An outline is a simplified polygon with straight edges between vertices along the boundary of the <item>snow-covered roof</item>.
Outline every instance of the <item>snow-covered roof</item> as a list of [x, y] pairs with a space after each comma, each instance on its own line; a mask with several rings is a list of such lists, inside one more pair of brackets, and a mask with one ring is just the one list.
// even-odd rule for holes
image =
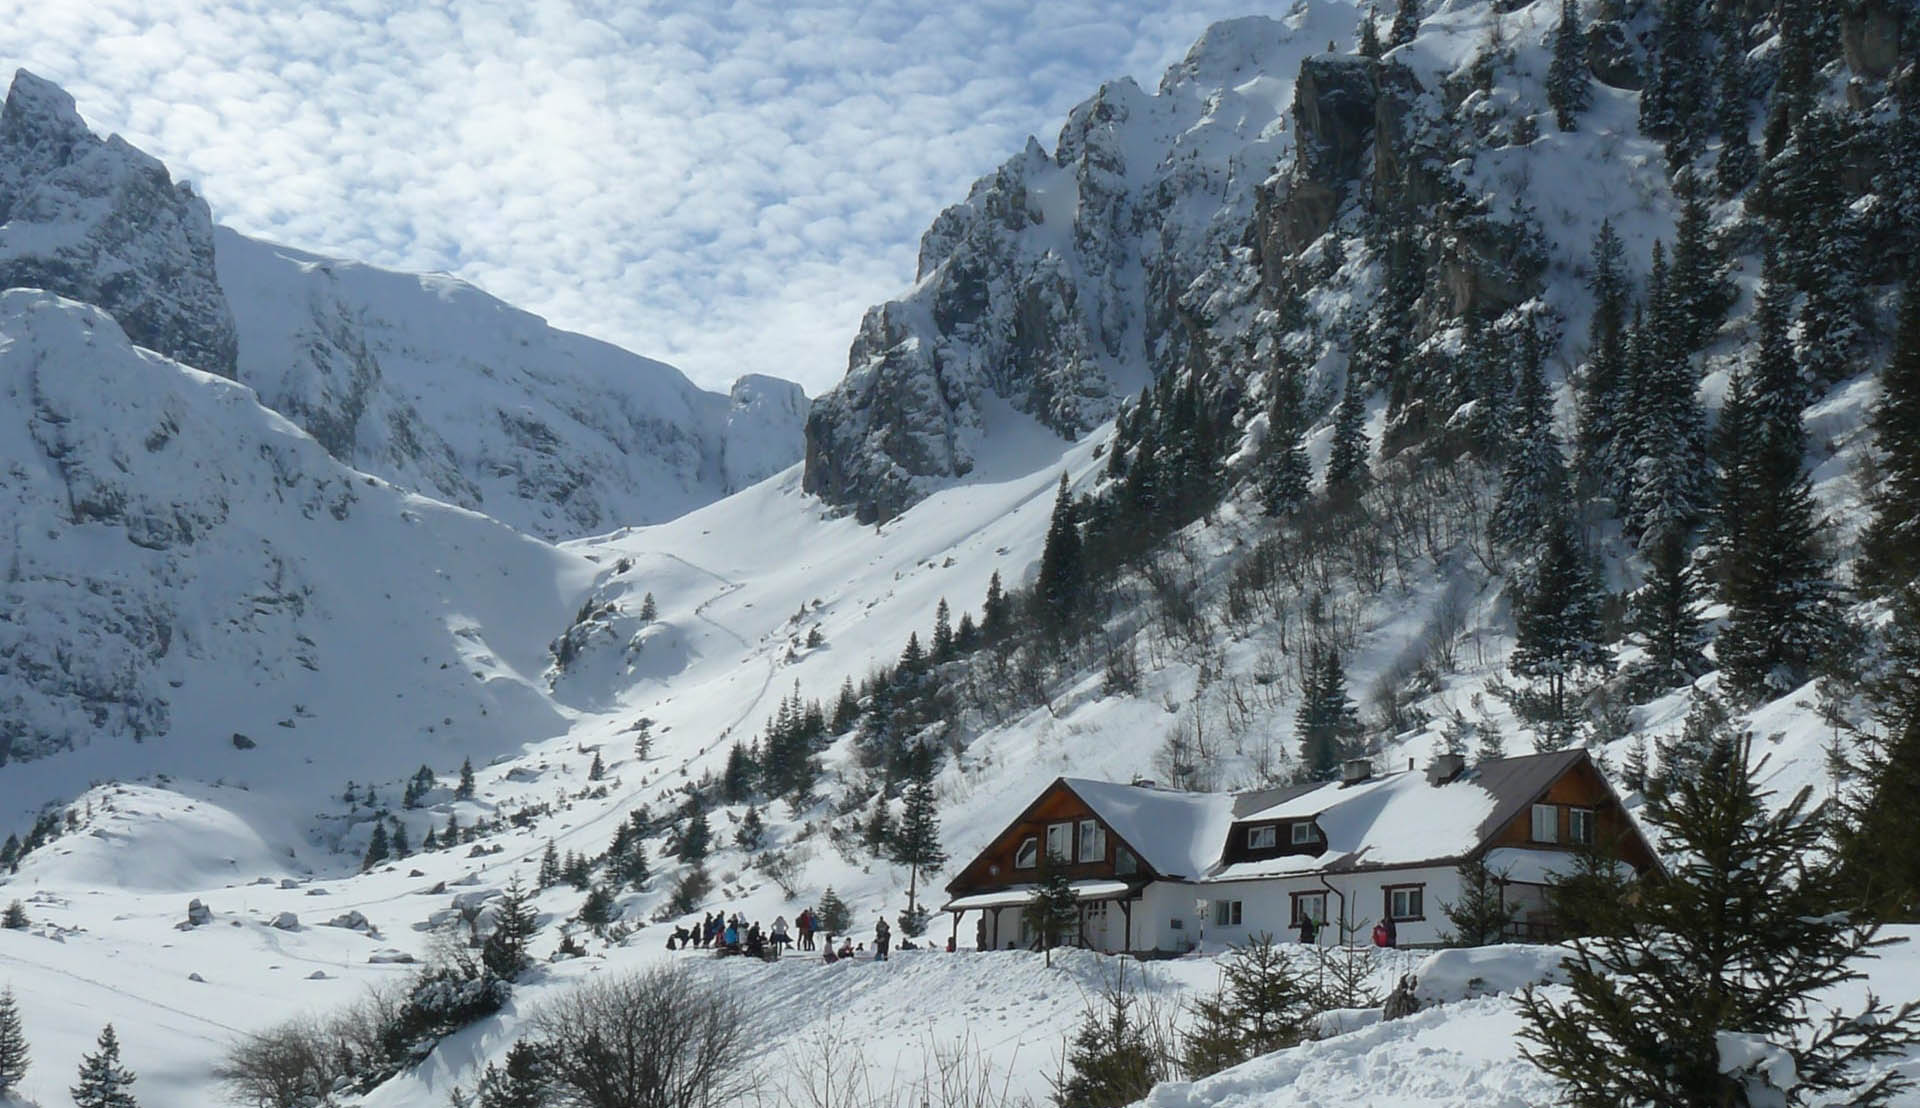
[[[943, 906], [943, 911], [956, 911], [1010, 907], [1028, 904], [1038, 897], [1040, 889], [1039, 885], [1029, 884], [986, 893], [956, 897]], [[1133, 887], [1126, 881], [1097, 881], [1071, 882], [1070, 888], [1077, 900], [1087, 901], [1119, 898], [1130, 893]]]
[[1184, 792], [1146, 785], [1125, 784], [1067, 777], [1062, 781], [1079, 797], [1160, 876], [1175, 878], [1199, 878], [1218, 862], [1232, 816], [1233, 797], [1227, 794]]
[[[1483, 841], [1483, 827], [1497, 809], [1499, 799], [1471, 776], [1434, 787], [1421, 772], [1407, 771], [1348, 785], [1331, 783], [1242, 817], [1238, 822], [1251, 823], [1314, 818], [1328, 849], [1303, 870], [1403, 864], [1461, 856], [1472, 851]], [[1290, 862], [1287, 858], [1228, 867], [1237, 872], [1254, 867], [1273, 870], [1273, 864]]]

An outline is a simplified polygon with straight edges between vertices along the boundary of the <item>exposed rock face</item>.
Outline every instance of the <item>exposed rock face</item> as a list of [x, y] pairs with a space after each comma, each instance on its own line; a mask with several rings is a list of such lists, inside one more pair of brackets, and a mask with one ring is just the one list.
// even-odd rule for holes
[[1840, 4], [1839, 31], [1844, 58], [1851, 71], [1858, 76], [1881, 78], [1886, 76], [1907, 58], [1916, 56], [1916, 12], [1913, 5], [1908, 7], [1885, 0], [1846, 0]]
[[237, 342], [234, 318], [215, 274], [212, 220], [206, 203], [185, 185], [175, 185], [162, 164], [116, 137], [100, 140], [87, 129], [68, 93], [23, 70], [17, 73], [0, 114], [0, 287], [36, 287], [96, 305], [110, 312], [134, 341], [197, 368], [232, 378], [235, 372]]
[[1293, 72], [1334, 30], [1336, 15], [1318, 5], [1280, 22], [1258, 17], [1215, 25], [1166, 76], [1152, 96], [1127, 79], [1111, 82], [1069, 114], [1051, 154], [1034, 140], [934, 221], [921, 243], [915, 290], [869, 311], [851, 347], [847, 378], [814, 404], [808, 419], [805, 488], [866, 520], [893, 516], [944, 481], [974, 472], [994, 450], [996, 413], [1011, 409], [1066, 437], [1081, 433], [1112, 414], [1122, 396], [1185, 363], [1194, 329], [1184, 297], [1199, 274], [1241, 238], [1256, 203], [1256, 185], [1271, 174], [1283, 147], [1282, 117], [1290, 88], [1270, 75]]

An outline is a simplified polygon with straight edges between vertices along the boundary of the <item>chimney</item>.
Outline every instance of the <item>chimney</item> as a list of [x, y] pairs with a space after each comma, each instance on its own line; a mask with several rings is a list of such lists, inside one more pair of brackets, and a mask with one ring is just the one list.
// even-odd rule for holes
[[1343, 764], [1342, 773], [1342, 784], [1346, 786], [1368, 780], [1371, 775], [1371, 761], [1366, 758], [1347, 759]]
[[1435, 756], [1427, 770], [1427, 780], [1433, 786], [1439, 786], [1454, 780], [1463, 770], [1465, 763], [1464, 757], [1459, 754], [1443, 753]]

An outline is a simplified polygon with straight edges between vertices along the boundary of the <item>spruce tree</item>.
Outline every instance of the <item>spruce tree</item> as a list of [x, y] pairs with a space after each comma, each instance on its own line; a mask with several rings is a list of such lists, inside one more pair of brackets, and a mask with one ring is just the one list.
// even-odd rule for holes
[[1892, 619], [1878, 630], [1866, 664], [1860, 694], [1869, 712], [1867, 721], [1849, 726], [1833, 755], [1831, 769], [1838, 786], [1831, 833], [1837, 845], [1837, 877], [1844, 903], [1856, 918], [1889, 922], [1914, 921], [1919, 913], [1919, 853], [1916, 829], [1919, 825], [1919, 739], [1918, 610], [1914, 580], [1906, 597], [1895, 605]]
[[537, 874], [536, 889], [546, 889], [559, 883], [562, 876], [560, 858], [554, 842], [551, 838], [547, 843], [541, 858]]
[[1502, 470], [1500, 491], [1489, 524], [1491, 538], [1497, 545], [1511, 550], [1530, 546], [1566, 494], [1566, 476], [1560, 443], [1551, 423], [1551, 401], [1538, 360], [1524, 357], [1520, 366], [1512, 413], [1508, 421], [1511, 431], [1509, 447]]
[[1483, 858], [1479, 856], [1463, 860], [1457, 867], [1458, 884], [1461, 891], [1458, 900], [1441, 902], [1441, 910], [1453, 929], [1445, 938], [1452, 945], [1462, 947], [1485, 946], [1503, 941], [1505, 931], [1517, 912], [1517, 905], [1508, 902], [1497, 875], [1491, 872]]
[[829, 887], [824, 890], [816, 907], [815, 914], [818, 928], [830, 934], [846, 933], [851, 925], [851, 911], [845, 902]]
[[1420, 0], [1397, 0], [1396, 13], [1391, 27], [1388, 45], [1391, 50], [1414, 41], [1418, 33], [1420, 21]]
[[1344, 500], [1357, 495], [1370, 481], [1369, 457], [1370, 447], [1364, 424], [1366, 415], [1358, 373], [1350, 372], [1343, 395], [1335, 414], [1334, 434], [1325, 479], [1326, 490], [1331, 499]]
[[591, 888], [578, 912], [578, 919], [599, 934], [609, 924], [619, 919], [620, 913], [612, 893], [604, 886], [596, 885]]
[[735, 831], [734, 840], [737, 847], [747, 852], [757, 851], [765, 844], [765, 823], [757, 808], [750, 806]]
[[984, 599], [982, 620], [980, 625], [984, 641], [993, 645], [1010, 631], [1011, 601], [1004, 592], [998, 569], [992, 572]]
[[369, 843], [363, 858], [361, 869], [364, 873], [376, 865], [388, 859], [390, 850], [385, 822], [377, 819], [374, 824]]
[[479, 1083], [477, 1108], [545, 1108], [550, 1102], [545, 1058], [540, 1050], [527, 1040], [519, 1040], [508, 1050], [503, 1067], [498, 1068], [490, 1061]]
[[136, 1079], [136, 1074], [120, 1064], [120, 1047], [111, 1024], [106, 1024], [97, 1041], [97, 1050], [84, 1055], [78, 1071], [78, 1083], [69, 1090], [77, 1108], [137, 1108], [137, 1102], [130, 1090]]
[[1748, 438], [1733, 491], [1738, 501], [1724, 513], [1742, 518], [1742, 533], [1723, 556], [1723, 596], [1730, 616], [1717, 639], [1717, 655], [1733, 691], [1752, 700], [1802, 684], [1834, 636], [1834, 612], [1813, 491], [1804, 467], [1805, 437], [1802, 425], [1803, 388], [1788, 339], [1784, 310], [1786, 291], [1773, 284], [1764, 294], [1756, 316], [1761, 334], [1757, 356], [1743, 370]]
[[459, 774], [459, 778], [455, 795], [455, 799], [472, 799], [475, 793], [475, 781], [471, 758], [464, 758]]
[[1061, 477], [1049, 528], [1046, 534], [1035, 586], [1036, 609], [1040, 626], [1050, 635], [1062, 635], [1072, 626], [1080, 614], [1085, 586], [1085, 574], [1076, 506], [1064, 472]]
[[482, 944], [482, 961], [487, 970], [499, 979], [511, 981], [532, 963], [527, 950], [538, 929], [538, 914], [532, 902], [534, 896], [520, 884], [518, 877], [511, 877], [505, 886], [496, 908], [494, 927]]
[[0, 1095], [7, 1094], [16, 1087], [29, 1067], [29, 1047], [12, 989], [9, 987], [0, 991]]
[[1683, 204], [1678, 219], [1668, 287], [1671, 305], [1676, 314], [1677, 336], [1691, 352], [1702, 349], [1715, 334], [1735, 299], [1736, 289], [1709, 239], [1709, 207], [1692, 170], [1686, 169], [1677, 177], [1676, 194]]
[[1313, 778], [1330, 776], [1350, 754], [1361, 734], [1361, 727], [1354, 704], [1349, 698], [1340, 653], [1332, 644], [1313, 650], [1302, 700], [1295, 718], [1295, 731], [1299, 754], [1306, 774]]
[[936, 870], [946, 862], [947, 856], [941, 845], [940, 827], [933, 784], [928, 780], [920, 780], [906, 790], [902, 817], [888, 844], [889, 857], [896, 864], [910, 868], [909, 911], [914, 912], [916, 905], [916, 882], [920, 872]]
[[1377, 30], [1378, 13], [1373, 3], [1359, 20], [1357, 29], [1358, 55], [1370, 58], [1379, 58], [1383, 52], [1383, 46]]
[[1584, 671], [1606, 667], [1601, 624], [1601, 594], [1596, 567], [1582, 545], [1567, 498], [1557, 501], [1537, 539], [1537, 546], [1525, 562], [1513, 587], [1517, 642], [1509, 661], [1509, 671], [1518, 676], [1547, 683], [1548, 719], [1562, 724], [1571, 718], [1566, 699], [1569, 684]]
[[1116, 988], [1104, 991], [1100, 1003], [1103, 1013], [1090, 1007], [1068, 1045], [1065, 1058], [1067, 1073], [1055, 1083], [1054, 1102], [1057, 1108], [1122, 1108], [1146, 1097], [1163, 1074], [1166, 1067], [1150, 1042], [1145, 1026], [1133, 1018], [1134, 999]]
[[1547, 98], [1556, 115], [1558, 128], [1564, 132], [1575, 131], [1578, 117], [1589, 105], [1590, 94], [1588, 69], [1580, 15], [1576, 0], [1562, 0], [1561, 14], [1555, 37], [1551, 62], [1547, 77]]
[[1301, 412], [1302, 402], [1300, 368], [1291, 361], [1279, 367], [1273, 376], [1274, 392], [1268, 411], [1268, 432], [1263, 444], [1258, 477], [1258, 489], [1264, 511], [1273, 518], [1292, 515], [1306, 504], [1309, 498], [1311, 466], [1305, 443]]
[[952, 656], [955, 647], [954, 634], [951, 624], [949, 607], [945, 597], [938, 599], [930, 644], [933, 660], [938, 663], [945, 661]]
[[1677, 304], [1661, 244], [1653, 247], [1649, 292], [1650, 310], [1636, 336], [1631, 361], [1631, 383], [1628, 393], [1628, 454], [1634, 459], [1630, 467], [1626, 527], [1638, 538], [1692, 525], [1700, 515], [1705, 498], [1702, 475], [1705, 468], [1704, 416], [1697, 398], [1697, 373], [1687, 354], [1689, 323]]
[[1718, 193], [1725, 198], [1735, 197], [1756, 178], [1759, 163], [1755, 146], [1751, 139], [1751, 107], [1747, 77], [1747, 62], [1738, 18], [1726, 16], [1717, 63], [1716, 123], [1720, 143], [1715, 170]]
[[1066, 872], [1065, 861], [1044, 850], [1040, 864], [1036, 896], [1023, 908], [1023, 918], [1037, 938], [1045, 954], [1045, 964], [1052, 965], [1052, 949], [1075, 938], [1080, 920], [1079, 904]]
[[652, 592], [647, 592], [644, 597], [638, 612], [639, 619], [646, 623], [652, 623], [657, 619], [658, 611], [656, 602]]
[[14, 899], [8, 905], [3, 914], [0, 914], [0, 927], [10, 930], [25, 930], [30, 927], [31, 922], [22, 902], [18, 899]]
[[721, 794], [724, 803], [735, 804], [745, 802], [751, 796], [758, 769], [744, 744], [737, 740], [731, 744], [721, 779]]
[[[1572, 997], [1562, 1004], [1531, 987], [1521, 997], [1525, 1057], [1560, 1081], [1571, 1104], [1659, 1103], [1684, 1108], [1711, 1108], [1768, 1102], [1796, 1104], [1847, 1088], [1858, 1104], [1884, 1103], [1911, 1080], [1897, 1067], [1860, 1086], [1863, 1063], [1902, 1052], [1914, 1038], [1914, 1002], [1895, 1012], [1872, 998], [1854, 1012], [1831, 1011], [1816, 995], [1865, 976], [1857, 967], [1879, 947], [1897, 940], [1875, 938], [1876, 927], [1839, 914], [1833, 867], [1824, 863], [1823, 820], [1810, 810], [1808, 788], [1777, 809], [1757, 783], [1763, 762], [1751, 763], [1749, 744], [1724, 730], [1697, 772], [1679, 776], [1644, 808], [1669, 868], [1647, 875], [1637, 896], [1593, 903], [1597, 934], [1573, 941], [1574, 955], [1564, 961]], [[1745, 1067], [1726, 1062], [1732, 1035], [1768, 1046], [1763, 1056]], [[1780, 1071], [1793, 1075], [1793, 1089], [1771, 1088], [1770, 1076]]]
[[677, 856], [684, 861], [699, 863], [707, 857], [711, 840], [711, 830], [705, 811], [691, 801], [692, 812], [686, 819], [679, 838]]
[[1625, 317], [1630, 303], [1623, 246], [1610, 221], [1605, 218], [1592, 247], [1589, 287], [1596, 302], [1590, 325], [1588, 360], [1578, 401], [1577, 461], [1587, 489], [1621, 499], [1627, 492], [1629, 466], [1625, 418], [1631, 384], [1625, 336]]
[[1701, 146], [1703, 110], [1707, 101], [1707, 67], [1703, 49], [1700, 10], [1701, 0], [1663, 0], [1657, 29], [1653, 72], [1642, 90], [1640, 102], [1640, 126], [1645, 134], [1668, 140], [1666, 147], [1672, 169], [1686, 163]]
[[1649, 565], [1641, 587], [1629, 599], [1632, 629], [1648, 658], [1647, 675], [1658, 689], [1678, 688], [1688, 684], [1708, 668], [1702, 650], [1708, 640], [1701, 613], [1701, 589], [1691, 558], [1687, 536], [1669, 530], [1649, 545]]
[[1871, 516], [1863, 532], [1854, 576], [1859, 590], [1866, 595], [1914, 608], [1919, 570], [1919, 411], [1918, 284], [1913, 271], [1908, 280], [1896, 344], [1879, 377], [1879, 395], [1870, 421], [1873, 434], [1872, 481], [1867, 497]]
[[605, 775], [606, 767], [601, 753], [598, 749], [594, 755], [589, 769], [588, 778], [591, 782], [602, 780]]

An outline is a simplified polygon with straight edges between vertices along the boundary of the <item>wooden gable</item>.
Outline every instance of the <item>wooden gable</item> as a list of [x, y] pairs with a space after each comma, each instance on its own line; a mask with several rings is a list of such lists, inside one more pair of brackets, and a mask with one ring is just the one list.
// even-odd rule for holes
[[[1613, 844], [1616, 856], [1642, 873], [1658, 864], [1652, 848], [1623, 808], [1612, 787], [1586, 756], [1576, 761], [1504, 823], [1483, 846], [1567, 851], [1578, 849], [1571, 831], [1571, 810], [1586, 810], [1594, 814], [1593, 842], [1607, 847]], [[1556, 841], [1538, 841], [1534, 836], [1534, 809], [1538, 804], [1555, 807]]]
[[[1127, 843], [1062, 779], [1058, 778], [1019, 816], [989, 843], [945, 888], [952, 897], [990, 891], [1014, 885], [1034, 883], [1040, 879], [1040, 866], [1017, 867], [1016, 862], [1025, 841], [1033, 839], [1038, 863], [1051, 825], [1068, 824], [1071, 853], [1079, 849], [1083, 821], [1094, 821], [1105, 833], [1101, 858], [1073, 857], [1061, 868], [1071, 880], [1111, 879], [1145, 883], [1158, 877], [1134, 844]], [[1134, 858], [1133, 872], [1117, 872], [1126, 868], [1123, 851]]]

